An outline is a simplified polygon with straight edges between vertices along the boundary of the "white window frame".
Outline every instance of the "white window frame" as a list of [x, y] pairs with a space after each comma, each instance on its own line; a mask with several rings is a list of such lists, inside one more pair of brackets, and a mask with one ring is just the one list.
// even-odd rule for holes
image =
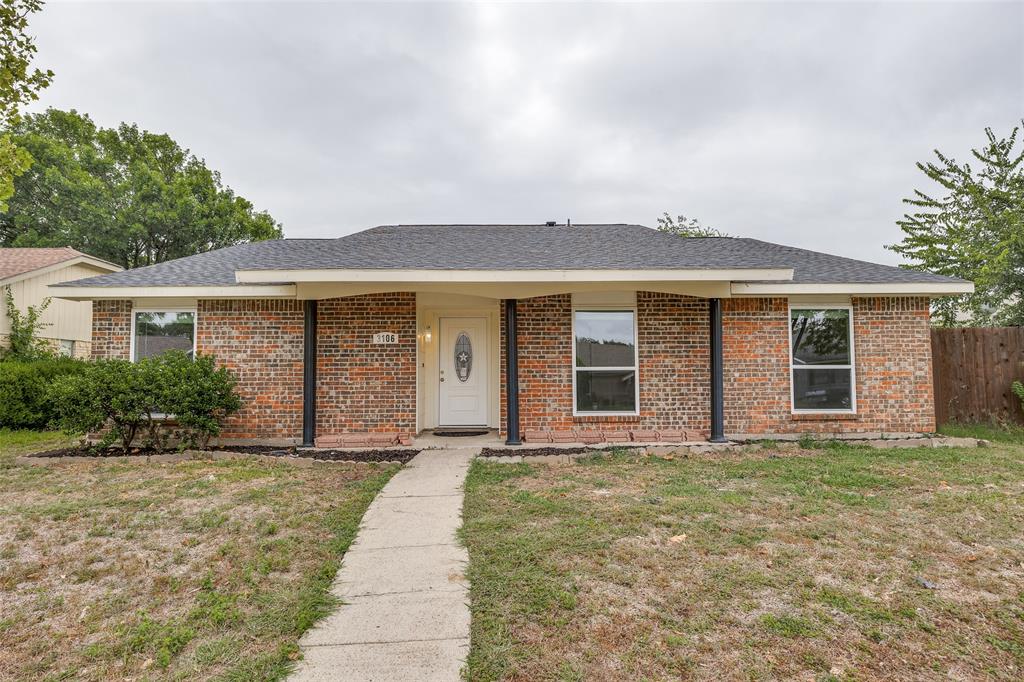
[[[856, 365], [854, 338], [854, 325], [853, 306], [849, 304], [826, 304], [816, 303], [796, 304], [790, 303], [787, 312], [787, 322], [789, 341], [789, 373], [791, 408], [792, 414], [857, 414]], [[798, 365], [794, 363], [793, 354], [793, 341], [792, 314], [793, 310], [846, 310], [848, 314], [848, 329], [849, 365]], [[802, 370], [822, 369], [835, 369], [850, 370], [851, 407], [847, 409], [819, 409], [795, 408], [795, 390], [794, 371]]]
[[197, 350], [198, 328], [198, 317], [197, 308], [167, 307], [132, 307], [131, 312], [130, 345], [129, 358], [131, 362], [137, 362], [135, 355], [136, 345], [136, 313], [168, 313], [172, 314], [183, 313], [193, 313], [193, 339], [192, 354], [194, 359]]
[[[571, 309], [571, 334], [572, 356], [571, 362], [572, 378], [572, 413], [574, 417], [595, 417], [640, 416], [640, 382], [637, 305], [573, 305]], [[612, 313], [631, 312], [633, 316], [633, 331], [634, 363], [633, 367], [625, 366], [582, 368], [576, 367], [576, 330], [575, 317], [577, 312], [603, 312]], [[577, 406], [577, 371], [633, 371], [635, 375], [634, 385], [635, 393], [634, 401], [635, 409], [631, 411], [578, 411]]]

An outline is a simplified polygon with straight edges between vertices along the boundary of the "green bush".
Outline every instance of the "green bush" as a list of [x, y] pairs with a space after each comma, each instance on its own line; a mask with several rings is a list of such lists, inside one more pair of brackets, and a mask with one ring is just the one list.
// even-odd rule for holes
[[213, 356], [198, 355], [193, 359], [181, 351], [172, 351], [150, 361], [161, 386], [158, 401], [162, 412], [173, 415], [180, 429], [179, 435], [184, 445], [206, 448], [210, 438], [220, 434], [220, 424], [223, 418], [239, 410], [242, 406], [241, 399], [235, 391], [237, 380], [227, 368], [217, 368]]
[[58, 379], [51, 388], [49, 396], [57, 416], [56, 424], [67, 433], [97, 433], [106, 429], [99, 444], [104, 447], [118, 441], [126, 453], [140, 429], [146, 424], [153, 397], [137, 365], [126, 360], [110, 359], [89, 363], [83, 372]]
[[54, 358], [25, 361], [7, 359], [0, 362], [0, 427], [15, 429], [43, 429], [55, 420], [56, 414], [47, 396], [51, 384], [60, 377], [81, 373], [84, 369], [87, 363], [69, 358]]
[[176, 422], [181, 445], [205, 447], [211, 436], [220, 434], [220, 420], [241, 408], [241, 401], [235, 390], [236, 380], [228, 370], [216, 367], [213, 357], [199, 355], [193, 360], [181, 351], [170, 351], [159, 356], [134, 363], [124, 360], [102, 360], [88, 364], [82, 373], [64, 378], [54, 383], [49, 395], [57, 415], [57, 424], [69, 433], [104, 433], [100, 445], [106, 447], [117, 441], [126, 452], [139, 435], [143, 436], [144, 444], [163, 451], [170, 432], [167, 424]]

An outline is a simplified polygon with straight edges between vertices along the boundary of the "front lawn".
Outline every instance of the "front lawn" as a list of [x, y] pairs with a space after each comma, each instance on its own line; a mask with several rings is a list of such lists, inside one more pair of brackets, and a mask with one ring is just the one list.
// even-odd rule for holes
[[474, 462], [468, 481], [463, 535], [470, 552], [472, 639], [469, 680], [779, 679], [1021, 679], [1024, 675], [1024, 447], [1004, 445], [993, 448], [878, 450], [845, 446], [785, 453], [760, 451], [722, 457], [635, 458], [625, 455], [560, 466]]
[[333, 464], [307, 468], [247, 461], [156, 464], [99, 462], [45, 467], [14, 466], [11, 453], [53, 447], [53, 435], [32, 446], [10, 431], [3, 436], [0, 483], [0, 678], [25, 680], [194, 679], [256, 680], [281, 678], [296, 655], [298, 636], [335, 604], [328, 591], [342, 555], [352, 541], [365, 508], [398, 467], [378, 465]]

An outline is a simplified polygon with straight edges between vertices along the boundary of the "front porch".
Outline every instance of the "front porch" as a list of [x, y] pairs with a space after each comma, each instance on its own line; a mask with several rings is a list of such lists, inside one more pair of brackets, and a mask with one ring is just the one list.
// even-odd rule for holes
[[[303, 445], [322, 447], [377, 447], [436, 439], [434, 429], [481, 428], [491, 430], [502, 444], [564, 444], [568, 445], [678, 443], [712, 440], [723, 442], [721, 307], [718, 299], [661, 292], [583, 287], [588, 290], [502, 300], [465, 293], [429, 291], [379, 293], [304, 302]], [[692, 285], [707, 293], [708, 284]]]

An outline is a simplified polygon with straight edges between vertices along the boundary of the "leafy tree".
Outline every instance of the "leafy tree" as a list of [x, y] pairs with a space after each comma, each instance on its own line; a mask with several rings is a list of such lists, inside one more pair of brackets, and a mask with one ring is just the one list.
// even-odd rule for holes
[[913, 261], [908, 267], [973, 280], [976, 286], [976, 293], [939, 300], [935, 304], [935, 320], [946, 326], [958, 324], [958, 313], [967, 313], [974, 325], [1024, 325], [1024, 149], [1016, 149], [1020, 127], [1014, 127], [1008, 138], [998, 138], [990, 128], [985, 130], [987, 141], [984, 146], [971, 152], [978, 165], [961, 164], [935, 149], [936, 162], [917, 163], [918, 168], [941, 188], [941, 197], [915, 189], [914, 197], [903, 200], [914, 209], [897, 222], [904, 234], [902, 242], [886, 247]]
[[[40, 91], [50, 85], [53, 77], [52, 71], [30, 67], [37, 50], [31, 36], [27, 35], [28, 17], [42, 8], [43, 2], [39, 0], [1, 0], [0, 5], [0, 122], [6, 131], [19, 120], [21, 106], [37, 99]], [[17, 145], [9, 133], [5, 132], [0, 137], [0, 212], [7, 209], [7, 200], [14, 194], [14, 179], [30, 167], [32, 159], [29, 153]]]
[[0, 218], [0, 246], [70, 246], [130, 268], [142, 266], [240, 243], [281, 238], [281, 226], [266, 212], [256, 211], [250, 202], [223, 185], [220, 175], [165, 134], [147, 132], [132, 124], [122, 124], [115, 129], [100, 128], [88, 116], [72, 111], [51, 110], [26, 117], [13, 128], [15, 142], [30, 152], [36, 163], [15, 182], [16, 191], [7, 214]]
[[23, 361], [30, 361], [45, 358], [54, 355], [44, 341], [38, 338], [38, 333], [50, 324], [40, 322], [40, 317], [52, 301], [49, 297], [45, 298], [39, 306], [28, 306], [26, 312], [22, 313], [15, 304], [11, 288], [8, 284], [4, 289], [4, 299], [6, 314], [10, 323], [10, 329], [8, 337], [9, 347], [2, 352], [2, 358]]
[[659, 231], [683, 237], [727, 237], [732, 236], [715, 228], [702, 225], [697, 219], [679, 215], [673, 218], [668, 212], [664, 212], [662, 216], [657, 219]]

